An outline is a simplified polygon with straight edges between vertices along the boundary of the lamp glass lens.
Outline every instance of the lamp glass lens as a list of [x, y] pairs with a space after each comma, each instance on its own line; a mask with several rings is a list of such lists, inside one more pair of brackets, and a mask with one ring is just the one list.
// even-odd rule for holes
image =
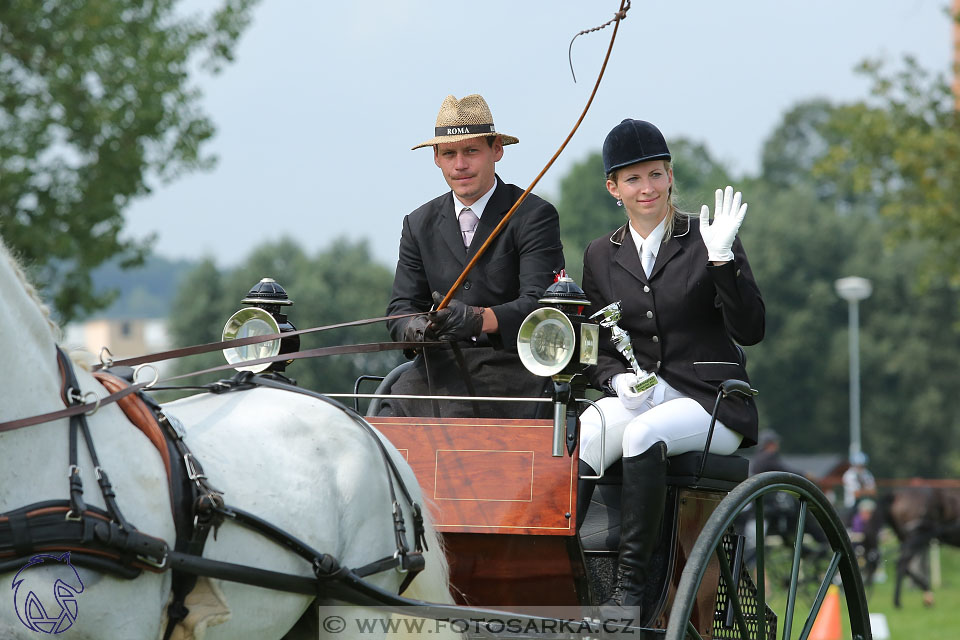
[[539, 364], [549, 367], [554, 367], [563, 362], [568, 362], [571, 357], [574, 346], [574, 341], [572, 336], [565, 325], [555, 318], [549, 318], [540, 322], [532, 332], [530, 346], [533, 357]]
[[580, 363], [587, 365], [594, 365], [598, 363], [599, 343], [599, 325], [584, 322], [581, 325], [581, 344]]
[[517, 348], [521, 361], [531, 373], [541, 376], [552, 376], [563, 370], [572, 359], [576, 348], [576, 337], [571, 321], [559, 310], [547, 307], [542, 307], [531, 312], [523, 322], [518, 333]]
[[[228, 321], [224, 329], [223, 336], [224, 340], [261, 336], [280, 333], [278, 325], [273, 317], [268, 312], [254, 307], [241, 310], [234, 314]], [[223, 350], [224, 355], [228, 363], [232, 365], [242, 362], [275, 356], [280, 352], [280, 339], [265, 342], [228, 348]], [[236, 370], [258, 372], [268, 369], [271, 363], [263, 363], [258, 365], [242, 366], [235, 366]]]

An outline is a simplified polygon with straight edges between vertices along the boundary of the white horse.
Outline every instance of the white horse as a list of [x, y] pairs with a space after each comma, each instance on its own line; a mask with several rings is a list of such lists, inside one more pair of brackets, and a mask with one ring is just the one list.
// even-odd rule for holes
[[[354, 568], [393, 554], [396, 549], [384, 460], [371, 436], [342, 411], [313, 397], [272, 389], [259, 389], [216, 395], [204, 394], [164, 405], [164, 409], [187, 425], [186, 443], [201, 462], [212, 485], [224, 492], [225, 501], [284, 529], [317, 550], [334, 556], [343, 567]], [[61, 378], [54, 353], [58, 331], [19, 266], [0, 240], [0, 399], [0, 423], [62, 409]], [[102, 467], [110, 476], [122, 515], [142, 532], [164, 539], [172, 549], [175, 536], [164, 466], [158, 452], [138, 430], [130, 425], [116, 404], [104, 405], [88, 419]], [[171, 573], [148, 573], [130, 581], [76, 566], [83, 591], [66, 581], [77, 615], [65, 637], [80, 640], [158, 640], [164, 633], [166, 608], [171, 592]], [[310, 606], [312, 597], [204, 578], [211, 602], [196, 607], [192, 629], [179, 629], [176, 638], [202, 640], [283, 638]], [[68, 498], [68, 419], [59, 420], [0, 433], [0, 514], [40, 501]], [[203, 557], [281, 572], [312, 576], [309, 562], [227, 519], [216, 535], [208, 537]], [[432, 602], [451, 603], [447, 566], [438, 537], [427, 520], [426, 568], [402, 595]], [[18, 616], [13, 585], [15, 573], [0, 574], [0, 638], [37, 638]], [[81, 438], [79, 465], [84, 483], [84, 501], [104, 509], [92, 463]], [[422, 504], [421, 492], [409, 467], [393, 446], [385, 444], [414, 499]], [[367, 577], [368, 582], [396, 593], [403, 577], [393, 569]], [[46, 571], [51, 589], [63, 567], [52, 561], [29, 567], [33, 579], [42, 583]], [[104, 397], [109, 393], [87, 372], [76, 367], [81, 390]], [[351, 637], [350, 630], [321, 625], [310, 637]], [[413, 521], [408, 505], [403, 505], [409, 538]], [[389, 615], [369, 610], [368, 617]], [[428, 627], [431, 638], [437, 638], [435, 627]]]

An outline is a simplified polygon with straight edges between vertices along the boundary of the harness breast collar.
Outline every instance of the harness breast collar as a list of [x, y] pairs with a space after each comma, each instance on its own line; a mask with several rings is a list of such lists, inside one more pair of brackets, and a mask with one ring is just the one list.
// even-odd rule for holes
[[[138, 388], [130, 396], [122, 392], [131, 385], [111, 373], [97, 372], [96, 377], [114, 395], [123, 394], [129, 402], [120, 406], [125, 412], [142, 411], [155, 420], [155, 425], [145, 427], [135, 421], [161, 453], [167, 472], [177, 540], [172, 549], [165, 540], [141, 532], [123, 516], [108, 476], [98, 458], [84, 412], [69, 416], [68, 500], [43, 500], [0, 515], [0, 574], [17, 569], [39, 552], [70, 551], [73, 564], [133, 580], [144, 570], [154, 572], [173, 571], [173, 598], [168, 610], [168, 625], [164, 638], [169, 638], [176, 624], [189, 613], [183, 603], [199, 575], [312, 596], [348, 597], [372, 603], [395, 597], [361, 579], [392, 568], [405, 575], [400, 588], [401, 594], [424, 567], [425, 531], [420, 505], [414, 501], [387, 449], [372, 427], [356, 412], [327, 397], [270, 376], [242, 372], [230, 380], [209, 384], [208, 391], [221, 393], [263, 386], [311, 396], [343, 410], [375, 440], [384, 462], [391, 497], [396, 553], [355, 569], [342, 568], [334, 556], [317, 551], [284, 530], [244, 510], [224, 504], [223, 494], [208, 483], [201, 465], [183, 440], [185, 433], [177, 418], [165, 415], [160, 406]], [[228, 518], [268, 538], [310, 562], [314, 578], [288, 574], [206, 559], [201, 556], [208, 534]], [[83, 486], [78, 460], [79, 437], [81, 433], [93, 463], [105, 510], [84, 503]], [[68, 356], [57, 346], [57, 358], [62, 380], [61, 397], [67, 407], [86, 404], [92, 392], [83, 393]], [[397, 490], [413, 512], [413, 551], [408, 543], [406, 528]]]

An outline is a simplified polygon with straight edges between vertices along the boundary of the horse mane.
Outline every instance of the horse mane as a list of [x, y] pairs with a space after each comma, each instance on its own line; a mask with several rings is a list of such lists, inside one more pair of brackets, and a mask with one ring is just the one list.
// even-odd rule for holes
[[32, 301], [36, 304], [47, 323], [55, 341], [59, 342], [62, 338], [62, 333], [58, 324], [54, 321], [49, 307], [41, 298], [36, 288], [28, 278], [20, 262], [13, 254], [4, 242], [0, 241], [0, 256], [9, 263], [15, 275]]

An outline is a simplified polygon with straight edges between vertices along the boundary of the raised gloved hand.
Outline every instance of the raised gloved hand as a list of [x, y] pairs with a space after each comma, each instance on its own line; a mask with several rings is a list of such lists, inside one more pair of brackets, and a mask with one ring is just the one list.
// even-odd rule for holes
[[725, 191], [716, 190], [716, 204], [713, 223], [710, 223], [710, 211], [707, 205], [702, 206], [700, 218], [700, 232], [708, 253], [708, 260], [712, 262], [724, 262], [733, 260], [732, 244], [745, 215], [748, 205], [741, 202], [742, 195], [739, 191], [734, 193], [732, 186], [727, 186]]
[[[480, 335], [483, 326], [482, 309], [465, 304], [461, 301], [452, 299], [446, 307], [436, 312], [430, 326], [438, 340], [452, 342], [466, 340]], [[435, 304], [442, 302], [443, 296], [437, 291], [432, 294]]]
[[610, 384], [616, 392], [623, 406], [628, 409], [638, 409], [644, 404], [652, 393], [654, 386], [639, 393], [635, 393], [632, 388], [639, 380], [637, 375], [632, 372], [627, 372], [614, 375]]

